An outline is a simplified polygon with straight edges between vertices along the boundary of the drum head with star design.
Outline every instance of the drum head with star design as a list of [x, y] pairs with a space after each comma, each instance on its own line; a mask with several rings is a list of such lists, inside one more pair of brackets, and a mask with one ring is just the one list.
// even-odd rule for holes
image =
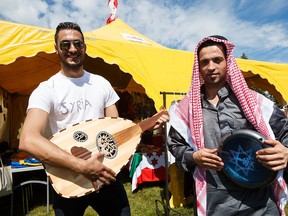
[[258, 133], [251, 130], [245, 129], [234, 132], [229, 136], [224, 139], [219, 151], [219, 156], [222, 158], [224, 165], [223, 171], [232, 181], [239, 185], [243, 187], [252, 189], [261, 188], [266, 186], [272, 182], [277, 177], [277, 172], [268, 169], [258, 162], [256, 156], [256, 152], [261, 149], [269, 147], [269, 146], [264, 144], [265, 137]]

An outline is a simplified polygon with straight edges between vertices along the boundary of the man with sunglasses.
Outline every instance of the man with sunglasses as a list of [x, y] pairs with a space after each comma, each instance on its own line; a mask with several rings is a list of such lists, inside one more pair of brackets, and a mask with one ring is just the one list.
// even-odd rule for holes
[[[25, 120], [21, 135], [19, 147], [22, 150], [27, 152], [45, 164], [69, 169], [75, 172], [80, 173], [93, 182], [100, 180], [105, 185], [99, 191], [74, 199], [66, 199], [54, 192], [54, 204], [53, 206], [56, 216], [69, 215], [77, 216], [84, 214], [86, 208], [90, 205], [100, 215], [107, 216], [130, 215], [130, 209], [128, 199], [122, 183], [117, 179], [114, 172], [99, 161], [104, 155], [99, 153], [86, 160], [81, 159], [66, 152], [51, 142], [42, 135], [45, 130], [47, 123], [49, 122], [52, 134], [54, 134], [70, 125], [90, 119], [100, 118], [105, 116], [110, 117], [118, 117], [118, 112], [115, 103], [120, 99], [108, 81], [100, 76], [89, 73], [83, 69], [83, 65], [86, 48], [83, 34], [80, 28], [77, 24], [69, 22], [59, 23], [56, 29], [55, 38], [55, 48], [61, 62], [61, 70], [46, 81], [40, 84], [33, 92], [30, 97], [27, 112], [27, 116]], [[161, 116], [157, 121], [155, 129], [168, 120], [169, 116]]]

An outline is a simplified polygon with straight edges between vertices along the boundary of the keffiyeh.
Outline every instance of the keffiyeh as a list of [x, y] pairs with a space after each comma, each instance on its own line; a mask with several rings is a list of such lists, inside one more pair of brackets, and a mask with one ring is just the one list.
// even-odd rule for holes
[[[192, 147], [196, 150], [204, 148], [204, 139], [202, 117], [201, 96], [200, 91], [200, 87], [203, 82], [202, 78], [200, 77], [198, 57], [197, 53], [200, 45], [205, 41], [210, 40], [223, 43], [226, 47], [227, 69], [226, 79], [231, 88], [238, 100], [248, 121], [252, 124], [257, 131], [269, 139], [275, 139], [274, 135], [270, 126], [268, 123], [269, 117], [265, 116], [264, 111], [265, 103], [262, 101], [266, 99], [257, 93], [249, 89], [245, 80], [232, 54], [234, 47], [234, 45], [227, 40], [217, 38], [213, 37], [206, 37], [196, 46], [194, 56], [194, 63], [191, 86], [188, 93], [176, 108], [176, 114], [180, 117], [190, 130], [190, 132], [192, 139]], [[206, 205], [207, 199], [205, 170], [196, 166], [194, 173], [197, 207], [197, 212], [199, 216], [206, 215]], [[285, 215], [284, 209], [286, 202], [287, 191], [285, 182], [281, 174], [275, 184], [275, 192], [277, 203], [282, 215]]]

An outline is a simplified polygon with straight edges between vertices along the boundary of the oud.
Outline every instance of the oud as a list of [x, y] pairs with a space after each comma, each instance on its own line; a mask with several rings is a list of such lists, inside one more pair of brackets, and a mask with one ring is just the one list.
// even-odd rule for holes
[[[111, 169], [117, 174], [121, 171], [123, 167], [127, 164], [134, 153], [144, 131], [149, 129], [155, 126], [158, 118], [162, 115], [165, 110], [161, 110], [160, 112], [148, 119], [146, 119], [137, 124], [129, 120], [121, 118], [106, 117], [104, 118], [94, 119], [75, 124], [65, 129], [58, 132], [51, 137], [50, 141], [69, 153], [75, 156], [86, 160], [98, 152], [104, 152], [104, 155], [102, 163]], [[63, 197], [70, 198], [74, 198], [83, 196], [93, 192], [96, 190], [93, 186], [92, 182], [81, 174], [75, 172], [71, 170], [46, 164], [44, 166], [50, 182], [56, 192]], [[98, 180], [97, 183], [101, 190], [102, 182]]]

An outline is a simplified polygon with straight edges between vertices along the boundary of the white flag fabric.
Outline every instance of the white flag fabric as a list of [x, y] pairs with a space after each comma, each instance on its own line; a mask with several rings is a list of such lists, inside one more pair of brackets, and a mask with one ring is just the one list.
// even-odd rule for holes
[[111, 12], [106, 22], [106, 24], [108, 24], [112, 22], [116, 19], [116, 14], [118, 6], [118, 0], [108, 0], [108, 5], [111, 11]]

